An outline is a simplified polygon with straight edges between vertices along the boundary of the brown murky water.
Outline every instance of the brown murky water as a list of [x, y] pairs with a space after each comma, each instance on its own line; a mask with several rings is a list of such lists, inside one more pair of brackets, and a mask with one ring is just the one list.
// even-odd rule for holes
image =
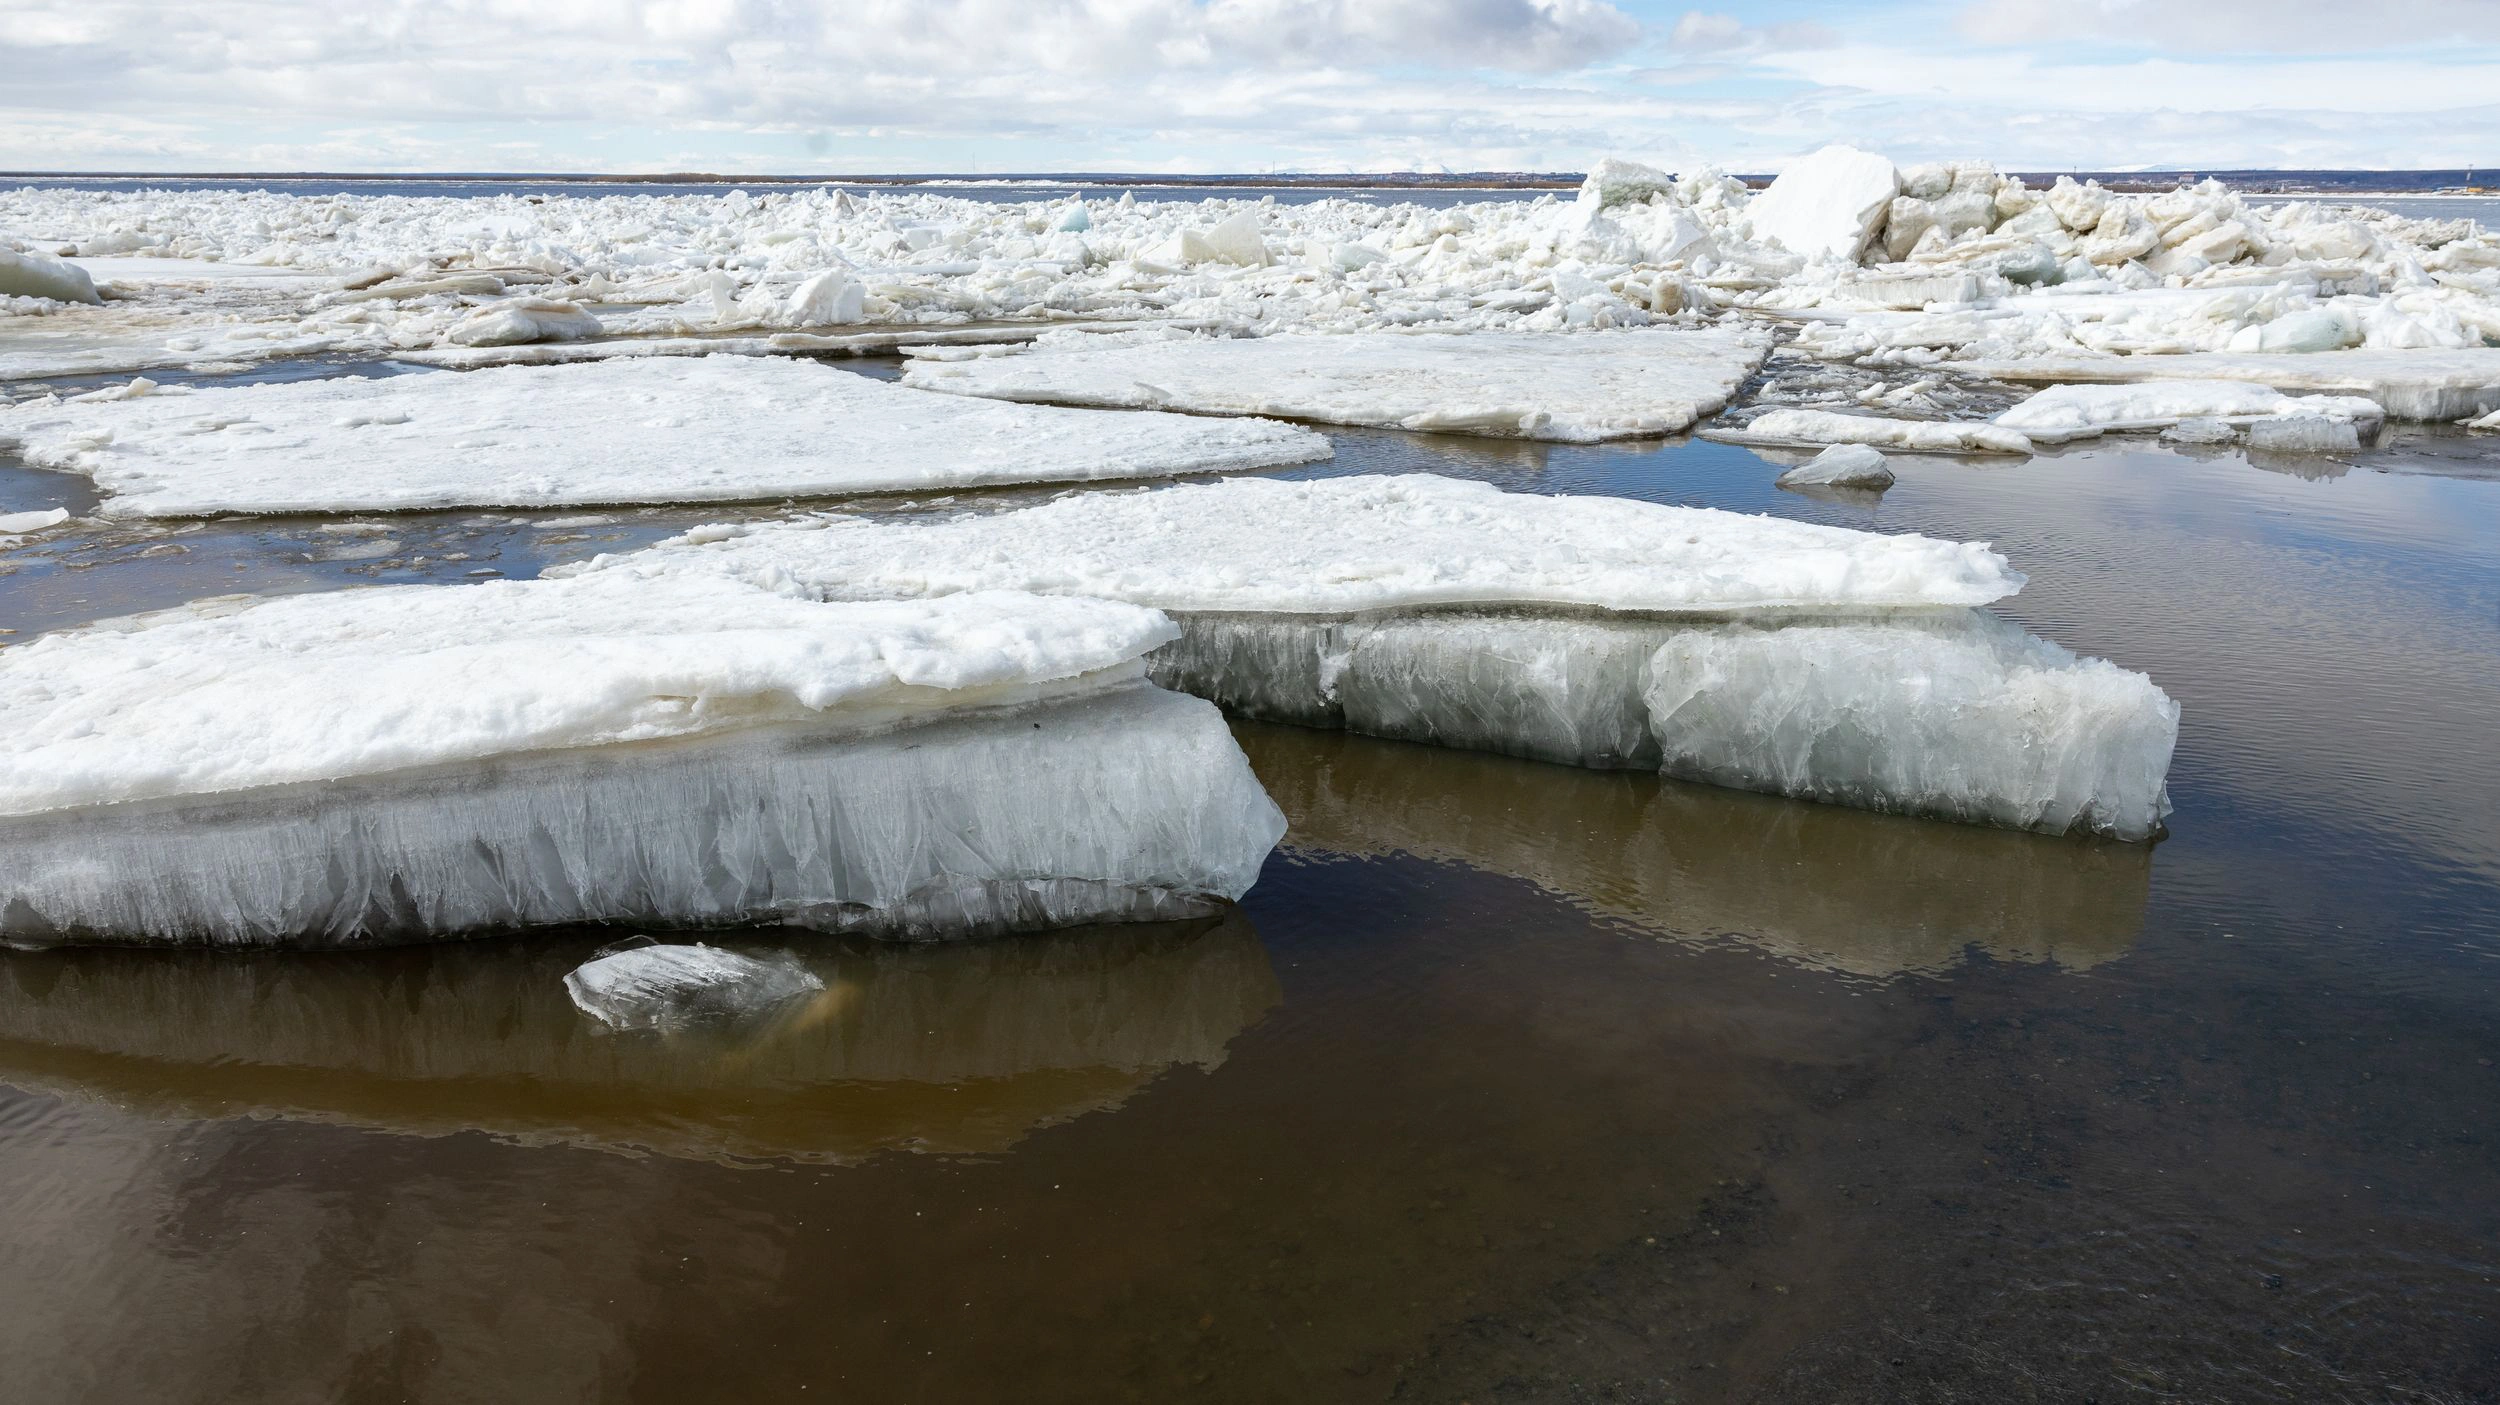
[[[1273, 726], [1237, 729], [1293, 830], [1245, 905], [1220, 921], [925, 949], [807, 942], [826, 997], [765, 1031], [671, 1040], [600, 1035], [570, 1010], [559, 976], [612, 932], [326, 957], [108, 951], [0, 954], [0, 1398], [15, 1401], [1991, 1401], [2488, 1400], [2500, 1395], [2500, 661], [2500, 478], [2481, 442], [2417, 434], [2354, 466], [2269, 467], [2118, 442], [2006, 467], [1910, 459], [1880, 507], [1776, 494], [1755, 455], [1705, 444], [1579, 450], [1344, 433], [1334, 471], [1434, 468], [1550, 491], [1602, 491], [1998, 541], [2034, 578], [2011, 612], [2036, 631], [2153, 673], [2186, 707], [2172, 838], [2153, 848], [2047, 840]], [[306, 562], [311, 524], [200, 528], [179, 555], [98, 543], [0, 558], [0, 623], [35, 630], [185, 594], [431, 577], [454, 549], [514, 572], [658, 534], [665, 514], [585, 527], [444, 515], [395, 525], [428, 551]], [[61, 498], [58, 480], [0, 469], [0, 510]]]

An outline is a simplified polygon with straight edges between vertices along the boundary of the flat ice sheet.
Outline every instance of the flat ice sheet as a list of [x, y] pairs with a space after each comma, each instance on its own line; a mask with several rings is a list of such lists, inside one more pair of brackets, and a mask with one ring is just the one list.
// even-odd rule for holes
[[2294, 415], [2320, 416], [2341, 421], [2374, 423], [2384, 417], [2377, 402], [2358, 396], [2292, 396], [2255, 383], [2240, 381], [2181, 380], [2139, 384], [2079, 384], [2051, 386], [1996, 417], [1996, 425], [2020, 431], [2037, 442], [2056, 442], [2093, 436], [2109, 431], [2163, 429], [2195, 418], [2244, 424], [2256, 419]]
[[2249, 382], [2292, 393], [2363, 396], [2376, 402], [2393, 418], [2430, 421], [2453, 420], [2500, 410], [2500, 347], [2457, 349], [2351, 349], [2300, 354], [2209, 352], [2162, 355], [2040, 357], [2005, 361], [1975, 361], [1957, 368], [1970, 374], [2018, 382], [2133, 383], [2172, 380], [2225, 380]]
[[1108, 602], [991, 594], [897, 604], [823, 605], [711, 575], [658, 577], [627, 569], [589, 579], [361, 589], [250, 602], [211, 602], [47, 636], [0, 651], [0, 728], [9, 737], [9, 766], [0, 769], [0, 816], [371, 774], [517, 753], [696, 735], [776, 722], [851, 722], [864, 729], [965, 707], [1017, 701], [1136, 672], [1135, 659], [1174, 636], [1169, 620], [1151, 611]]
[[1090, 345], [1085, 338], [1050, 338], [1021, 353], [960, 361], [918, 361], [906, 369], [906, 386], [1023, 402], [1282, 418], [1409, 430], [1583, 442], [1679, 433], [1718, 409], [1768, 355], [1769, 338], [1759, 331], [1715, 330], [1575, 334], [1482, 332], [1463, 335], [1378, 333], [1245, 339], [1200, 338]]
[[88, 474], [107, 495], [102, 516], [139, 517], [713, 501], [1147, 477], [1269, 467], [1328, 458], [1325, 437], [1284, 424], [1010, 406], [923, 393], [811, 362], [776, 358], [638, 358], [578, 365], [157, 391], [127, 400], [30, 403], [0, 413], [0, 443], [16, 440], [30, 465]]
[[1243, 479], [1151, 491], [1078, 493], [1032, 509], [925, 522], [814, 518], [760, 526], [705, 528], [633, 556], [601, 558], [589, 570], [703, 568], [841, 599], [911, 598], [1000, 589], [1094, 596], [1169, 609], [1323, 614], [1440, 605], [1574, 606], [1636, 612], [1713, 613], [1796, 608], [1859, 610], [1979, 605], [2016, 593], [2025, 579], [1987, 546], [1906, 535], [1882, 535], [1719, 511], [1592, 497], [1505, 493], [1485, 483], [1416, 475], [1348, 477], [1307, 482]]
[[1707, 437], [1733, 443], [1772, 446], [1814, 446], [1856, 444], [1890, 450], [1952, 454], [1995, 453], [2026, 454], [2031, 451], [2031, 439], [2015, 428], [1986, 423], [1908, 420], [1815, 409], [1782, 408], [1757, 416], [1741, 428], [1709, 431]]

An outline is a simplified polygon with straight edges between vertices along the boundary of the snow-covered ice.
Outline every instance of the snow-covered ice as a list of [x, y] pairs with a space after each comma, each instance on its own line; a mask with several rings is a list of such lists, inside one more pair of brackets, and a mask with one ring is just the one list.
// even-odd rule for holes
[[2179, 380], [2134, 383], [2061, 385], [2045, 389], [1996, 417], [1995, 424], [2020, 431], [2036, 442], [2054, 443], [2094, 436], [2110, 431], [2163, 429], [2191, 419], [2243, 424], [2268, 417], [2295, 416], [2325, 417], [2353, 424], [2375, 425], [2385, 416], [2375, 401], [2353, 396], [2289, 396], [2260, 384], [2238, 381]]
[[1812, 460], [1784, 471], [1776, 481], [1782, 487], [1832, 487], [1873, 491], [1880, 491], [1893, 485], [1895, 478], [1882, 451], [1863, 444], [1836, 444], [1822, 450]]
[[1785, 447], [1853, 444], [1900, 451], [1945, 454], [2028, 454], [2033, 448], [2030, 438], [2019, 430], [1996, 424], [1961, 421], [1912, 420], [1808, 408], [1777, 408], [1752, 417], [1742, 427], [1710, 430], [1707, 437], [1733, 443]]
[[1797, 608], [1860, 610], [1981, 605], [2014, 594], [2024, 578], [1984, 545], [1869, 533], [1728, 512], [1605, 498], [1505, 493], [1488, 484], [1423, 475], [1345, 477], [1304, 482], [1243, 478], [1150, 491], [1077, 493], [1031, 509], [939, 520], [800, 519], [781, 523], [704, 529], [647, 552], [601, 559], [595, 569], [708, 569], [842, 599], [905, 599], [1000, 589], [1094, 596], [1173, 610], [1327, 615], [1462, 605], [1581, 607], [1620, 611], [1715, 614]]
[[[1152, 655], [1152, 678], [1248, 715], [1595, 767], [1639, 766], [1843, 803], [2062, 832], [2074, 828], [2141, 839], [2156, 826], [2176, 709], [2144, 677], [2070, 655], [1966, 609], [2018, 590], [2022, 579], [1986, 548], [1607, 499], [1537, 497], [1436, 478], [1349, 478], [1297, 484], [1254, 479], [1137, 493], [1075, 495], [1037, 508], [937, 522], [808, 519], [748, 528], [705, 529], [643, 552], [598, 560], [583, 571], [718, 572], [830, 598], [934, 597], [1006, 586], [1128, 600], [1174, 610], [1182, 636]], [[1692, 670], [1665, 669], [1675, 648], [1714, 650], [1733, 662], [1703, 675], [1697, 697], [1658, 701]], [[1863, 677], [1828, 680], [1793, 714], [1765, 705], [1765, 692], [1826, 668]]]
[[1711, 330], [1618, 332], [1569, 336], [1546, 333], [1378, 334], [1265, 338], [1107, 339], [1057, 334], [1019, 353], [962, 360], [917, 360], [907, 369], [904, 384], [930, 390], [1027, 402], [1281, 418], [1392, 428], [1582, 442], [1677, 433], [1718, 409], [1767, 356], [1770, 339], [1760, 332]]
[[1156, 612], [1110, 602], [991, 594], [889, 604], [821, 605], [703, 573], [657, 576], [627, 569], [576, 580], [392, 588], [201, 605], [52, 635], [0, 652], [0, 708], [15, 748], [0, 798], [0, 937], [23, 945], [79, 941], [339, 945], [593, 920], [678, 925], [771, 921], [908, 938], [1198, 914], [1246, 889], [1281, 826], [1210, 706], [1144, 684], [1138, 656], [1174, 633]]
[[88, 474], [107, 495], [101, 514], [122, 517], [710, 501], [1144, 477], [1268, 467], [1327, 458], [1328, 441], [1307, 430], [1266, 421], [1100, 413], [969, 400], [908, 389], [808, 361], [720, 356], [166, 390], [118, 401], [85, 399], [0, 409], [0, 442], [16, 441], [30, 465]]
[[732, 1023], [766, 1016], [796, 1001], [825, 991], [823, 981], [788, 953], [750, 955], [700, 943], [648, 943], [598, 955], [564, 975], [564, 986], [575, 1007], [613, 1029], [666, 1031], [710, 1024]]
[[2137, 384], [2179, 380], [2248, 382], [2290, 394], [2358, 397], [2378, 404], [2389, 417], [2406, 420], [2445, 421], [2500, 411], [2500, 346], [2488, 348], [2414, 351], [2354, 349], [2295, 356], [2224, 353], [2041, 357], [2004, 361], [1976, 361], [1964, 368], [1972, 374], [2022, 382]]
[[364, 775], [520, 753], [681, 737], [776, 722], [839, 722], [863, 728], [968, 706], [1010, 704], [1135, 673], [1134, 660], [1172, 636], [1172, 625], [1152, 611], [1110, 602], [995, 594], [832, 608], [714, 575], [656, 576], [631, 568], [586, 579], [376, 588], [247, 601], [223, 599], [39, 637], [0, 652], [0, 701], [13, 763], [0, 776], [0, 816]]

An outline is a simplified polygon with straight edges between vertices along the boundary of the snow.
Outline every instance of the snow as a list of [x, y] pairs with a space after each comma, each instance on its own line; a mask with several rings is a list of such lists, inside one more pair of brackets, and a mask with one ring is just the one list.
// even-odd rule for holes
[[98, 304], [102, 301], [89, 275], [83, 270], [62, 260], [43, 254], [0, 247], [0, 297], [27, 297], [66, 303]]
[[2267, 417], [2307, 415], [2375, 425], [2384, 415], [2376, 401], [2350, 396], [2289, 396], [2265, 386], [2242, 381], [2182, 380], [2132, 384], [2086, 384], [2051, 386], [1996, 417], [1995, 424], [2020, 431], [2036, 442], [2060, 442], [2098, 435], [2106, 431], [2162, 429], [2191, 419], [2243, 423]]
[[599, 956], [566, 973], [563, 985], [576, 1008], [614, 1029], [662, 1031], [753, 1020], [825, 990], [822, 980], [786, 952], [757, 957], [698, 943], [643, 945]]
[[1734, 443], [1773, 446], [1808, 446], [1853, 444], [1914, 452], [1953, 454], [2005, 453], [2026, 455], [2033, 448], [2030, 439], [2017, 429], [1987, 423], [1906, 420], [1814, 409], [1780, 408], [1755, 416], [1739, 429], [1709, 431], [1708, 437]]
[[1776, 481], [1780, 487], [1820, 486], [1879, 491], [1890, 487], [1896, 481], [1884, 455], [1878, 450], [1864, 444], [1836, 444], [1822, 450], [1812, 460], [1783, 472]]
[[84, 400], [0, 410], [0, 442], [17, 441], [30, 465], [88, 474], [106, 495], [103, 516], [136, 517], [732, 500], [1153, 476], [1267, 467], [1328, 457], [1324, 437], [1282, 424], [1012, 406], [927, 394], [810, 362], [776, 358], [702, 357], [166, 390], [114, 403]]
[[1098, 922], [1207, 916], [1246, 891], [1284, 827], [1213, 706], [1131, 680], [1000, 710], [959, 711], [866, 735], [836, 719], [775, 723], [667, 740], [502, 754], [489, 761], [0, 819], [0, 940], [24, 946], [70, 943], [350, 946], [587, 923], [699, 928], [763, 922], [905, 940], [934, 940]]
[[1329, 614], [1458, 605], [1558, 606], [1620, 611], [1707, 613], [1772, 609], [1888, 609], [1980, 605], [2015, 593], [2024, 579], [1987, 547], [1908, 535], [1888, 536], [1740, 514], [1608, 498], [1507, 493], [1482, 483], [1423, 475], [1346, 477], [1303, 482], [1244, 478], [1151, 491], [1078, 493], [1029, 509], [941, 520], [807, 519], [749, 527], [707, 528], [631, 556], [601, 558], [591, 569], [710, 570], [839, 599], [913, 598], [1002, 589], [1094, 596], [1172, 610]]
[[1139, 655], [1172, 637], [1172, 625], [1152, 611], [1108, 602], [984, 593], [913, 603], [823, 605], [712, 575], [659, 576], [623, 568], [591, 578], [341, 591], [250, 602], [214, 601], [40, 637], [0, 652], [0, 706], [13, 762], [0, 777], [0, 815], [20, 815], [382, 773], [561, 748], [603, 747], [788, 722], [873, 728], [956, 709], [1016, 703], [1134, 673]]
[[2056, 833], [2082, 831], [2137, 841], [2156, 834], [2169, 807], [2164, 780], [2179, 728], [2179, 707], [2145, 676], [2076, 655], [1976, 611], [1952, 620], [1796, 624], [1689, 631], [1659, 648], [1643, 691], [1668, 775], [1857, 807]]
[[5, 514], [0, 514], [0, 536], [37, 532], [59, 524], [70, 517], [67, 509], [56, 508]]
[[1539, 333], [1444, 335], [1367, 334], [1099, 342], [1087, 337], [1052, 337], [1020, 353], [957, 361], [916, 360], [905, 372], [906, 386], [1015, 401], [1227, 415], [1260, 415], [1330, 423], [1579, 442], [1672, 434], [1717, 411], [1766, 357], [1770, 341], [1759, 332], [1715, 331], [1621, 332], [1576, 336]]
[[1745, 210], [1752, 234], [1810, 258], [1833, 258], [1855, 263], [1887, 212], [1899, 188], [1899, 175], [1890, 160], [1843, 145], [1828, 146], [1787, 167]]

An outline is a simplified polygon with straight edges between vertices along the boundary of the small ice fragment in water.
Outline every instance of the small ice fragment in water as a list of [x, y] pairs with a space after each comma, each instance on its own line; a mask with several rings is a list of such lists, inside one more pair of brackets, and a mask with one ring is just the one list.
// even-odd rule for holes
[[2327, 454], [2358, 452], [2361, 447], [2357, 427], [2349, 421], [2303, 414], [2270, 417], [2252, 422], [2247, 433], [2250, 450], [2283, 453]]
[[728, 1023], [766, 1014], [798, 998], [823, 991], [823, 982], [786, 952], [760, 959], [701, 944], [651, 944], [603, 954], [569, 972], [563, 982], [575, 1006], [614, 1029], [665, 1030], [701, 1023]]
[[41, 531], [67, 520], [70, 514], [66, 509], [56, 508], [0, 515], [0, 537]]
[[1883, 453], [1871, 446], [1860, 444], [1836, 444], [1821, 451], [1816, 457], [1781, 474], [1776, 481], [1779, 486], [1827, 486], [1880, 491], [1893, 485], [1896, 480]]
[[2214, 418], [2193, 418], [2184, 420], [2165, 429], [2160, 436], [2162, 441], [2177, 444], [2204, 445], [2229, 443], [2237, 437], [2237, 431], [2226, 421]]

